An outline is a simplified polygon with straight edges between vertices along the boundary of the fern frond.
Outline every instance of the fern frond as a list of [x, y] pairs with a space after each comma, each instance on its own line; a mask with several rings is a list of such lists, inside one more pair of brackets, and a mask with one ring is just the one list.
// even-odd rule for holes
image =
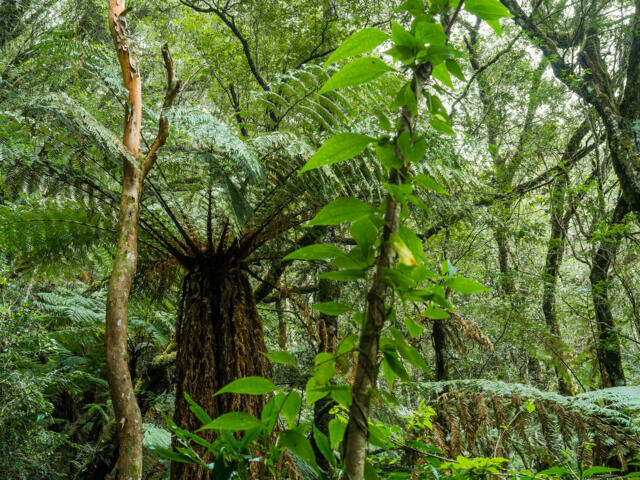
[[77, 141], [90, 143], [100, 152], [112, 161], [115, 165], [120, 165], [123, 157], [136, 164], [136, 162], [117, 136], [99, 122], [85, 109], [74, 100], [64, 93], [53, 93], [26, 103], [23, 108], [23, 115], [48, 123], [52, 121], [59, 124], [67, 134], [73, 134]]
[[[524, 451], [552, 462], [566, 462], [569, 458], [560, 454], [564, 451], [575, 452], [573, 459], [577, 468], [591, 463], [596, 465], [613, 456], [623, 463], [640, 451], [639, 426], [631, 413], [637, 407], [638, 389], [633, 387], [620, 387], [607, 391], [591, 392], [573, 397], [567, 397], [551, 392], [542, 391], [527, 385], [480, 379], [422, 383], [421, 388], [427, 398], [432, 398], [437, 411], [455, 406], [460, 413], [461, 425], [465, 432], [466, 450], [484, 455], [495, 455], [496, 449], [509, 458], [511, 451]], [[468, 416], [465, 412], [465, 401], [469, 397], [475, 414]], [[594, 457], [589, 459], [586, 450], [589, 442], [594, 444]], [[486, 432], [486, 437], [481, 443], [476, 441], [480, 431]], [[438, 434], [434, 429], [434, 444], [439, 446]], [[451, 431], [447, 421], [441, 427], [446, 431]], [[605, 401], [614, 397], [619, 406]], [[509, 434], [512, 427], [518, 435]], [[523, 399], [527, 399], [527, 409], [523, 404]], [[632, 409], [624, 407], [632, 404]]]
[[263, 168], [257, 157], [248, 144], [233, 134], [229, 128], [208, 112], [200, 109], [184, 107], [173, 107], [168, 115], [175, 133], [171, 138], [172, 144], [178, 144], [183, 151], [202, 154], [206, 156], [212, 155], [224, 157], [242, 170], [242, 171], [250, 181], [255, 183], [264, 181], [265, 177]]
[[7, 253], [19, 259], [16, 269], [35, 269], [30, 273], [46, 273], [62, 266], [82, 265], [86, 260], [87, 254], [93, 247], [112, 242], [115, 234], [112, 228], [113, 223], [101, 215], [92, 215], [75, 202], [67, 201], [56, 202], [51, 200], [40, 200], [24, 204], [0, 206], [0, 242]]

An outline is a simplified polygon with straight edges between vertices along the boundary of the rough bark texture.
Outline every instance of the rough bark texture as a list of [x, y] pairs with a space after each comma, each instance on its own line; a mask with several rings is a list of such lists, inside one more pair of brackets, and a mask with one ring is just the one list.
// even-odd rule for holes
[[[596, 346], [601, 375], [601, 383], [603, 388], [626, 385], [626, 381], [623, 368], [619, 342], [608, 296], [609, 270], [618, 249], [619, 239], [615, 236], [607, 236], [602, 239], [594, 256], [590, 277], [598, 335]], [[621, 195], [614, 210], [611, 225], [619, 224], [629, 210], [625, 196]]]
[[449, 380], [449, 367], [446, 355], [447, 338], [443, 320], [434, 320], [432, 336], [433, 344], [435, 354], [436, 370], [436, 381], [442, 381]]
[[[196, 265], [187, 275], [184, 293], [184, 311], [177, 334], [176, 382], [177, 386], [174, 421], [182, 428], [194, 431], [202, 425], [190, 411], [183, 395], [187, 393], [213, 418], [232, 411], [244, 411], [259, 417], [266, 400], [261, 396], [226, 394], [214, 397], [213, 393], [232, 381], [245, 376], [269, 376], [267, 360], [260, 352], [266, 352], [262, 327], [260, 323], [252, 290], [245, 270], [241, 264], [227, 263], [218, 266], [214, 262]], [[171, 469], [171, 480], [199, 480], [208, 478], [208, 472], [197, 465], [173, 463]], [[207, 440], [213, 440], [213, 431], [205, 431], [200, 434]], [[214, 459], [204, 458], [208, 463]]]
[[[551, 221], [551, 228], [543, 274], [543, 290], [542, 309], [546, 324], [556, 346], [554, 350], [556, 355], [562, 355], [560, 326], [557, 318], [555, 297], [559, 270], [562, 260], [568, 223], [564, 221], [564, 191], [568, 185], [567, 175], [558, 177], [554, 185], [550, 199]], [[554, 368], [557, 376], [558, 390], [562, 395], [571, 395], [571, 387], [569, 382], [563, 377], [561, 368], [556, 364]]]
[[282, 297], [278, 295], [275, 302], [276, 311], [278, 319], [278, 345], [282, 350], [286, 350], [287, 346], [287, 324], [283, 306]]
[[500, 283], [503, 293], [509, 295], [515, 293], [515, 286], [513, 273], [509, 265], [509, 252], [506, 226], [500, 225], [494, 229], [494, 236], [498, 250], [498, 263], [500, 271]]

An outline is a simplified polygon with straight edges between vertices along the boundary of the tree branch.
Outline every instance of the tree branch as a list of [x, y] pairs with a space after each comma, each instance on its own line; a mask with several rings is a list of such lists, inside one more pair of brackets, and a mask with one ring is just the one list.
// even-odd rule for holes
[[171, 107], [177, 95], [180, 91], [182, 84], [181, 79], [177, 78], [175, 74], [173, 61], [168, 48], [168, 44], [166, 42], [162, 47], [162, 53], [164, 61], [164, 65], [167, 73], [167, 87], [163, 104], [160, 116], [157, 136], [144, 160], [143, 169], [143, 177], [145, 177], [153, 166], [157, 158], [158, 150], [165, 144], [169, 134], [169, 120], [165, 114], [167, 109]]

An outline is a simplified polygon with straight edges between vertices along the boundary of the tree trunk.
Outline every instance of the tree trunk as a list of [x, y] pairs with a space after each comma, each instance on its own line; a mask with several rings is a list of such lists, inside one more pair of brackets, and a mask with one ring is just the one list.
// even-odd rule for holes
[[[385, 301], [389, 291], [389, 284], [384, 280], [385, 270], [393, 267], [396, 259], [396, 253], [389, 241], [392, 234], [396, 234], [400, 224], [401, 204], [395, 201], [391, 194], [387, 196], [380, 250], [376, 259], [375, 272], [367, 298], [367, 309], [364, 325], [361, 331], [358, 350], [358, 359], [352, 391], [353, 402], [349, 411], [349, 418], [344, 440], [344, 462], [347, 480], [364, 480], [367, 441], [369, 436], [368, 421], [372, 389], [377, 387], [379, 342], [381, 333], [388, 314], [388, 310]], [[411, 86], [416, 98], [421, 98], [423, 85], [430, 78], [433, 66], [429, 63], [424, 63], [416, 68]], [[396, 144], [396, 156], [404, 161], [401, 170], [391, 169], [389, 176], [389, 184], [400, 184], [404, 182], [408, 167], [398, 146]], [[412, 132], [415, 118], [405, 104], [402, 111], [402, 118], [398, 137], [405, 131]]]
[[446, 339], [446, 332], [443, 320], [433, 320], [433, 328], [432, 337], [435, 355], [436, 371], [436, 381], [444, 381], [449, 380], [449, 368], [446, 356], [446, 348], [447, 344]]
[[[608, 296], [609, 270], [618, 248], [619, 238], [605, 235], [601, 240], [594, 257], [590, 275], [592, 298], [594, 306], [598, 335], [596, 346], [598, 361], [601, 373], [601, 383], [603, 388], [626, 385], [626, 381], [623, 368], [619, 342]], [[611, 222], [612, 226], [618, 224], [630, 210], [625, 195], [621, 194], [616, 205]]]
[[107, 291], [105, 344], [107, 375], [117, 426], [120, 455], [117, 466], [117, 478], [140, 480], [142, 473], [142, 418], [135, 396], [128, 363], [127, 338], [128, 298], [136, 268], [137, 252], [137, 232], [139, 209], [139, 199], [142, 183], [138, 170], [128, 163], [125, 167], [125, 178], [123, 188], [119, 219], [118, 239], [112, 274]]
[[120, 65], [124, 86], [128, 93], [123, 130], [123, 143], [129, 155], [123, 158], [123, 179], [115, 258], [107, 291], [105, 329], [106, 369], [111, 397], [118, 429], [119, 451], [116, 479], [139, 480], [142, 475], [142, 422], [140, 410], [136, 400], [128, 364], [127, 337], [128, 301], [137, 262], [137, 234], [142, 187], [144, 179], [155, 163], [159, 149], [165, 144], [169, 133], [169, 122], [165, 112], [172, 104], [181, 87], [181, 81], [175, 77], [172, 60], [166, 43], [161, 49], [167, 74], [167, 88], [159, 120], [158, 133], [148, 153], [144, 156], [140, 151], [142, 109], [141, 92], [141, 82], [137, 60], [129, 41], [129, 34], [125, 17], [128, 10], [124, 0], [108, 0], [108, 23]]
[[[615, 170], [626, 202], [635, 213], [640, 215], [640, 144], [637, 139], [638, 137], [636, 123], [638, 119], [632, 118], [627, 118], [620, 121], [620, 125], [607, 130], [608, 134], [608, 142], [612, 156], [613, 164]], [[633, 117], [638, 114], [634, 111]]]
[[105, 342], [107, 375], [116, 422], [119, 445], [116, 479], [139, 480], [142, 475], [142, 417], [136, 400], [128, 365], [127, 338], [128, 300], [137, 262], [137, 234], [141, 192], [144, 176], [136, 164], [140, 148], [142, 107], [141, 102], [141, 83], [136, 59], [126, 42], [128, 34], [124, 17], [126, 7], [124, 1], [109, 0], [108, 20], [121, 68], [125, 87], [129, 93], [124, 122], [123, 142], [133, 158], [123, 159], [124, 171], [120, 210], [118, 220], [118, 234], [113, 268], [107, 292]]
[[282, 350], [286, 350], [287, 344], [287, 324], [283, 304], [282, 296], [278, 292], [278, 296], [275, 302], [276, 311], [278, 320], [278, 345]]
[[509, 254], [508, 247], [508, 241], [506, 233], [506, 227], [501, 225], [495, 228], [494, 235], [498, 249], [498, 260], [500, 272], [500, 281], [502, 292], [508, 295], [515, 293], [515, 286], [512, 272], [509, 266], [508, 255]]
[[[196, 265], [188, 274], [185, 280], [183, 317], [177, 327], [176, 389], [175, 421], [179, 427], [193, 431], [203, 425], [190, 411], [184, 397], [185, 392], [213, 418], [232, 411], [244, 411], [259, 417], [266, 400], [263, 396], [226, 394], [213, 397], [214, 393], [233, 380], [248, 376], [267, 376], [269, 372], [267, 361], [261, 352], [266, 352], [262, 327], [260, 323], [253, 293], [244, 266], [233, 262], [226, 262], [223, 266], [210, 263]], [[171, 463], [171, 480], [199, 480], [208, 478], [208, 471], [196, 465]], [[200, 434], [210, 442], [214, 438], [213, 431], [205, 431]], [[205, 462], [212, 462], [213, 458], [204, 458]]]
[[[542, 309], [547, 327], [553, 338], [554, 354], [562, 358], [562, 343], [559, 323], [557, 318], [555, 298], [558, 274], [562, 260], [569, 217], [564, 215], [564, 191], [568, 185], [568, 177], [565, 173], [556, 179], [550, 198], [551, 224], [550, 236], [548, 241], [546, 259], [543, 274], [543, 290]], [[559, 394], [570, 396], [572, 392], [570, 383], [562, 374], [563, 370], [558, 364], [554, 366], [557, 378]]]
[[[562, 361], [561, 334], [556, 312], [556, 303], [555, 299], [558, 273], [562, 262], [566, 240], [566, 234], [574, 209], [570, 206], [565, 213], [566, 196], [565, 191], [569, 184], [568, 170], [561, 173], [554, 181], [549, 201], [550, 217], [550, 235], [547, 244], [547, 251], [543, 275], [543, 291], [542, 308], [546, 324], [557, 347], [553, 353]], [[589, 130], [589, 123], [585, 120], [572, 135], [567, 144], [566, 150], [563, 155], [561, 163], [567, 165], [578, 153], [581, 142]], [[563, 377], [561, 367], [556, 364], [555, 368], [558, 384], [558, 391], [563, 395], [571, 395], [572, 390], [570, 381]]]
[[[501, 0], [514, 16], [514, 21], [532, 38], [552, 65], [555, 76], [570, 89], [595, 108], [606, 129], [608, 143], [613, 165], [620, 183], [621, 189], [630, 210], [640, 214], [640, 144], [637, 133], [638, 111], [640, 111], [640, 55], [640, 2], [636, 1], [629, 31], [631, 36], [631, 46], [628, 50], [627, 58], [622, 61], [626, 68], [622, 95], [614, 95], [613, 80], [620, 72], [615, 73], [607, 70], [607, 65], [603, 58], [597, 24], [582, 22], [580, 28], [586, 32], [578, 57], [582, 68], [582, 74], [578, 73], [576, 66], [567, 63], [567, 51], [554, 25], [540, 18], [540, 9], [528, 15], [522, 8], [517, 0]], [[567, 38], [580, 38], [577, 32], [568, 32]], [[595, 16], [586, 20], [592, 22], [598, 22]]]

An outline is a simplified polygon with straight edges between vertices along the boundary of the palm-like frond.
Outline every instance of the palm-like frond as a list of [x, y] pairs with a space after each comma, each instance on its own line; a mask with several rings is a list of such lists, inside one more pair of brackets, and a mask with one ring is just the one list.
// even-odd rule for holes
[[92, 215], [89, 210], [78, 208], [78, 204], [70, 201], [60, 203], [50, 200], [28, 202], [23, 204], [0, 206], [0, 241], [5, 252], [16, 259], [15, 268], [24, 272], [45, 274], [63, 266], [72, 267], [78, 265], [86, 265], [88, 252], [97, 245], [112, 243], [115, 233], [112, 229], [113, 223], [101, 215]]

